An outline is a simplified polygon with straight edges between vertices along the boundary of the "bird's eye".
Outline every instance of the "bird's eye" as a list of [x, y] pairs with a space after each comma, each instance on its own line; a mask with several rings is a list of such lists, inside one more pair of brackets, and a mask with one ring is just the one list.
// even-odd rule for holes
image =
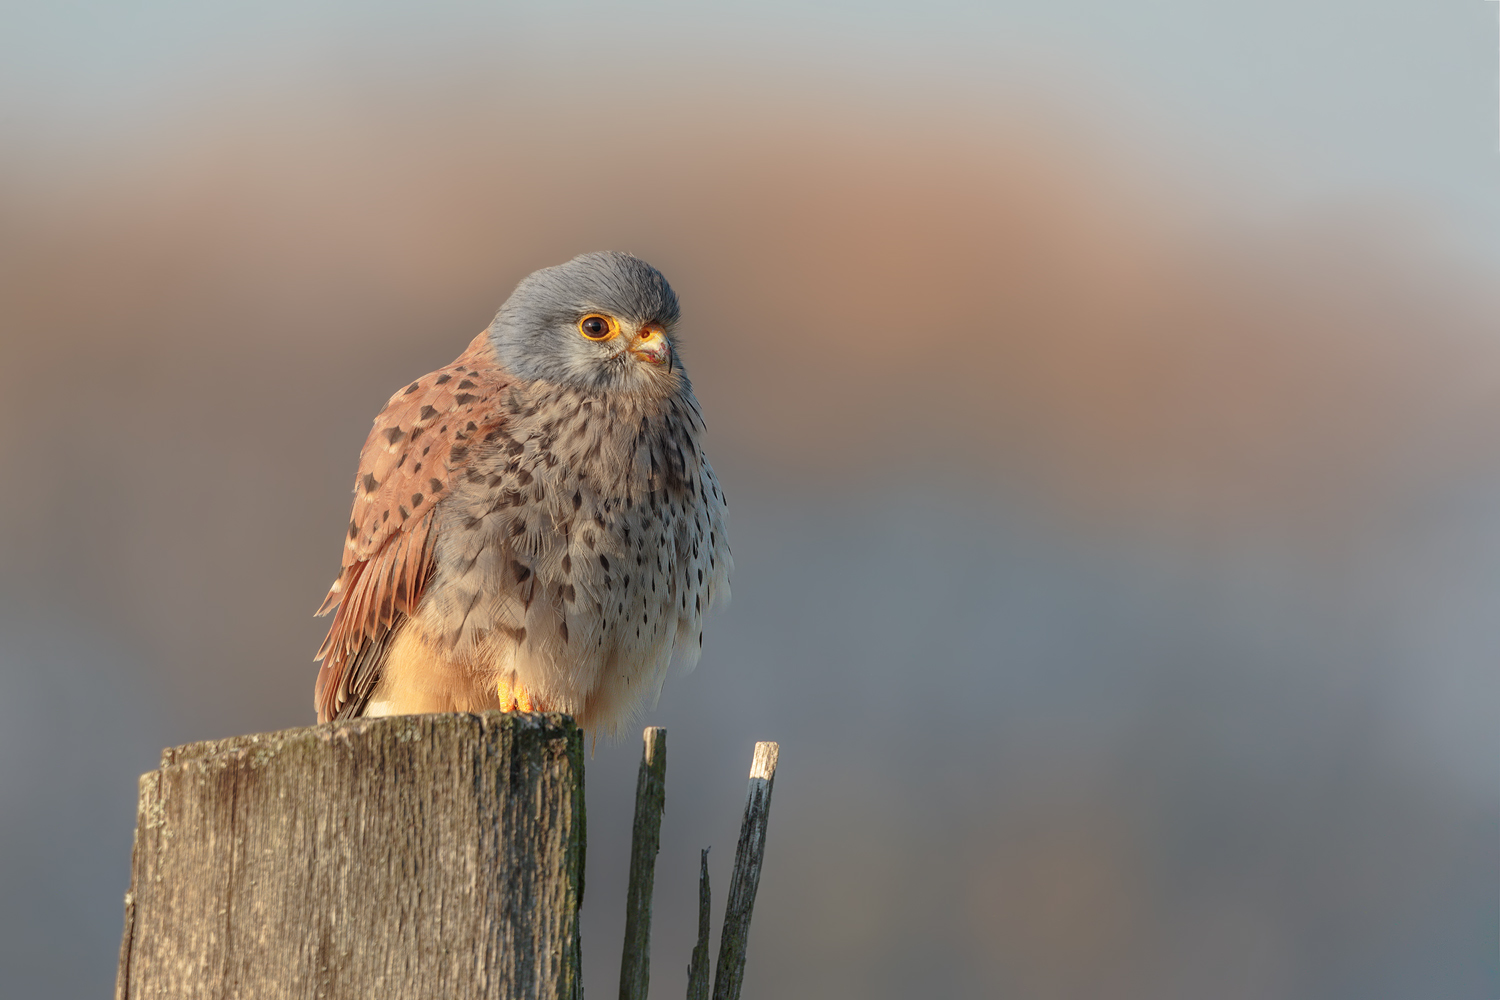
[[580, 333], [587, 339], [598, 341], [606, 340], [619, 333], [619, 323], [611, 317], [600, 314], [590, 314], [585, 316], [579, 321], [578, 328]]

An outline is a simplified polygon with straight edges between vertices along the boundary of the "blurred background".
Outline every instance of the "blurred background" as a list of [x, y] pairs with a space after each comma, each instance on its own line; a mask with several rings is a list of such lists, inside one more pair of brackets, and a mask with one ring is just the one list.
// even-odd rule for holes
[[[358, 448], [390, 391], [454, 358], [525, 273], [590, 249], [629, 249], [661, 267], [684, 300], [685, 355], [710, 424], [710, 453], [731, 500], [735, 601], [710, 625], [704, 660], [641, 722], [669, 729], [668, 807], [657, 881], [654, 986], [680, 996], [694, 929], [698, 848], [709, 845], [720, 909], [755, 739], [780, 740], [783, 755], [749, 956], [746, 997], [1474, 998], [1500, 996], [1500, 719], [1500, 208], [1496, 5], [1423, 0], [868, 4], [312, 3], [141, 2], [0, 5], [0, 962], [9, 996], [108, 996], [116, 961], [139, 775], [165, 745], [311, 723], [318, 603], [336, 571]], [[616, 990], [637, 740], [628, 734], [590, 760], [586, 983], [596, 997]]]

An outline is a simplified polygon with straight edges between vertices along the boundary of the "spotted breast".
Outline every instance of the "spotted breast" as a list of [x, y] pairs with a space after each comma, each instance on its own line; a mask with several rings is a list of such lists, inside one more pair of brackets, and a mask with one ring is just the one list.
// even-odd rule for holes
[[[587, 378], [527, 377], [505, 365], [494, 328], [478, 336], [454, 363], [400, 389], [377, 418], [362, 453], [341, 571], [320, 611], [335, 615], [322, 649], [316, 703], [320, 720], [375, 714], [526, 708], [569, 712], [585, 727], [615, 728], [657, 697], [674, 656], [689, 667], [699, 658], [705, 612], [728, 597], [731, 559], [725, 534], [725, 499], [702, 447], [704, 421], [698, 404], [664, 334], [674, 316], [662, 322], [622, 306], [621, 330], [663, 341], [659, 349], [631, 348], [645, 363], [599, 352], [600, 365], [652, 364], [651, 382], [628, 382], [634, 371]], [[585, 323], [604, 308], [587, 300], [573, 307]], [[587, 342], [604, 327], [580, 327]]]

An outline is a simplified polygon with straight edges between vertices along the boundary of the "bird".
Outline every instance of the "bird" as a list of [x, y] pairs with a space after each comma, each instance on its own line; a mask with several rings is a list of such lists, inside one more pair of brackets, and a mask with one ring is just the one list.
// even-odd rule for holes
[[593, 733], [612, 732], [656, 702], [674, 656], [689, 670], [700, 658], [705, 614], [728, 599], [732, 558], [725, 530], [727, 502], [703, 448], [704, 420], [678, 349], [679, 298], [660, 271], [627, 252], [595, 252], [522, 278], [491, 322], [453, 363], [398, 388], [377, 417], [361, 452], [340, 571], [317, 615], [334, 614], [322, 647], [314, 697], [319, 722], [368, 716], [488, 710], [564, 712]]

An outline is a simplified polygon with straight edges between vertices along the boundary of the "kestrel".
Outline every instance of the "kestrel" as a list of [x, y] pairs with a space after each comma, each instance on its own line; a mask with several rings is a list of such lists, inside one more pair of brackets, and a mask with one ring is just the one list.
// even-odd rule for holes
[[340, 574], [317, 614], [334, 613], [314, 694], [319, 720], [379, 715], [490, 709], [566, 711], [585, 727], [613, 729], [658, 695], [674, 654], [690, 668], [701, 653], [703, 615], [727, 594], [731, 559], [725, 534], [725, 499], [702, 447], [704, 420], [675, 346], [679, 301], [661, 272], [628, 253], [588, 253], [523, 279], [488, 326], [452, 364], [398, 389], [377, 418], [362, 450]]

